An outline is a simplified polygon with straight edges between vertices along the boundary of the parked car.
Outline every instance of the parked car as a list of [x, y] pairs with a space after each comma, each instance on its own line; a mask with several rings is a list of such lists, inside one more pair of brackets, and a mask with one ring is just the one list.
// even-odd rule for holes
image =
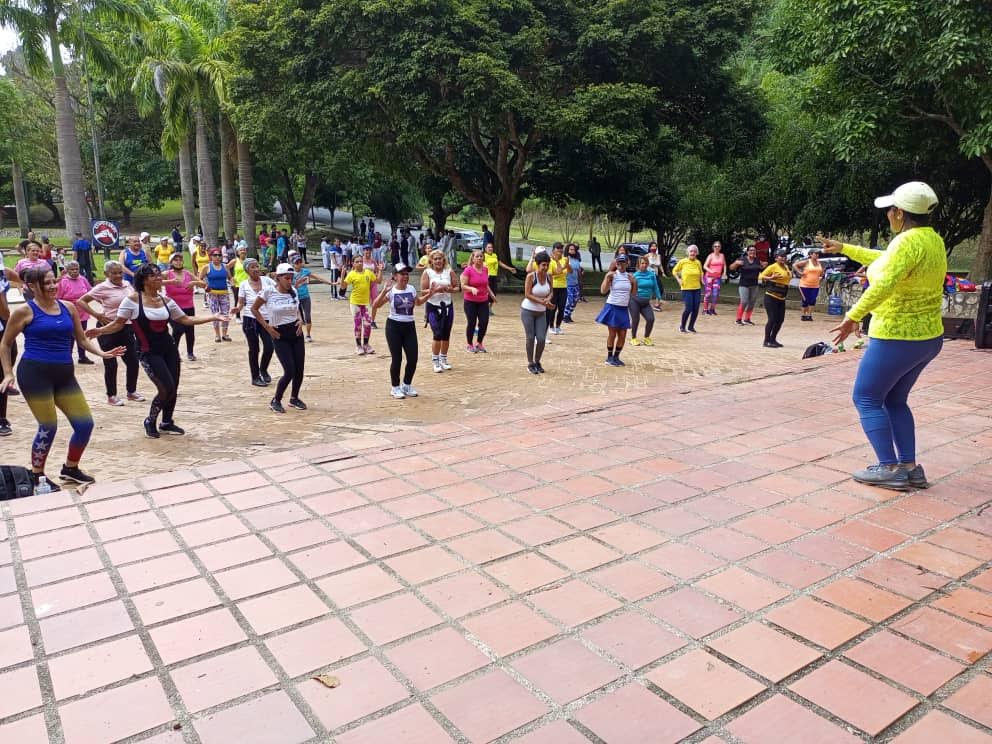
[[624, 243], [619, 244], [626, 249], [626, 252], [632, 262], [636, 267], [636, 262], [639, 257], [646, 255], [648, 252], [649, 243]]
[[482, 235], [476, 231], [468, 230], [454, 230], [456, 242], [456, 249], [462, 251], [483, 250], [483, 242]]
[[419, 231], [423, 229], [424, 224], [422, 216], [413, 216], [400, 222], [400, 227], [412, 230]]

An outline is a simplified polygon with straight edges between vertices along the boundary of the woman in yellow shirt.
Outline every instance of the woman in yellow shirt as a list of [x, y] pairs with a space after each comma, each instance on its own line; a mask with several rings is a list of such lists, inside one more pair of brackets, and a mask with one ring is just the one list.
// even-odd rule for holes
[[789, 284], [792, 276], [792, 271], [787, 261], [787, 251], [780, 249], [775, 253], [775, 261], [765, 268], [759, 275], [759, 281], [763, 281], [765, 289], [764, 305], [767, 316], [765, 329], [764, 348], [781, 348], [783, 345], [777, 341], [777, 335], [781, 328], [785, 317], [785, 302], [787, 297]]
[[[488, 273], [488, 282], [491, 290], [494, 296], [498, 289], [498, 274], [501, 267], [516, 275], [517, 270], [514, 266], [503, 263], [495, 252], [494, 247], [492, 243], [486, 243], [483, 256], [484, 264]], [[492, 310], [492, 301], [490, 301], [490, 315], [496, 315]]]
[[793, 266], [794, 270], [800, 274], [800, 290], [802, 302], [801, 321], [813, 321], [812, 313], [818, 297], [819, 289], [824, 273], [824, 267], [819, 261], [820, 249], [814, 248], [809, 251], [808, 259], [797, 261]]
[[172, 254], [174, 250], [168, 237], [162, 237], [159, 241], [155, 250], [156, 258], [156, 262], [160, 270], [164, 272], [168, 270]]
[[681, 333], [696, 333], [694, 326], [699, 314], [702, 290], [703, 267], [698, 258], [698, 247], [694, 243], [686, 248], [686, 258], [681, 259], [673, 269], [673, 275], [681, 287], [684, 306], [680, 328]]
[[876, 208], [887, 208], [887, 217], [894, 236], [886, 251], [872, 250], [822, 238], [826, 252], [839, 252], [867, 266], [866, 275], [870, 286], [834, 330], [836, 344], [848, 337], [868, 314], [872, 315], [868, 334], [872, 340], [860, 362], [852, 396], [864, 431], [879, 462], [852, 475], [859, 482], [896, 490], [928, 487], [924, 470], [916, 461], [914, 419], [906, 401], [921, 372], [942, 349], [943, 325], [941, 316], [943, 288], [947, 267], [945, 243], [930, 226], [931, 216], [939, 202], [934, 190], [922, 181], [902, 184], [890, 195], [875, 199]]
[[369, 345], [372, 327], [372, 320], [370, 314], [371, 295], [374, 284], [381, 280], [381, 265], [375, 271], [364, 266], [365, 257], [361, 256], [354, 256], [352, 269], [340, 281], [340, 288], [342, 292], [351, 285], [350, 308], [353, 319], [356, 350], [357, 355], [375, 354], [374, 350]]

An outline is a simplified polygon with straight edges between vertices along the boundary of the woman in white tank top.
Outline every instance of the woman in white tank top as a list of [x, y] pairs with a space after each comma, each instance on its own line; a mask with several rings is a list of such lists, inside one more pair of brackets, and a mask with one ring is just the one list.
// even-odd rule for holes
[[627, 271], [628, 261], [626, 254], [616, 254], [616, 269], [608, 272], [604, 278], [601, 287], [601, 293], [608, 294], [606, 302], [596, 321], [608, 326], [608, 352], [605, 364], [612, 366], [625, 366], [619, 357], [624, 345], [627, 330], [631, 325], [628, 307], [631, 296], [637, 293], [637, 282], [633, 275]]
[[528, 371], [534, 374], [545, 373], [541, 360], [546, 343], [547, 325], [547, 310], [555, 308], [552, 299], [553, 292], [549, 275], [550, 257], [545, 253], [539, 253], [533, 257], [532, 261], [536, 269], [527, 275], [524, 288], [524, 298], [521, 304], [521, 319], [525, 333], [526, 350], [528, 361]]
[[421, 279], [421, 291], [435, 291], [426, 301], [426, 317], [433, 334], [432, 347], [432, 361], [434, 372], [439, 373], [451, 369], [447, 356], [454, 316], [451, 294], [460, 291], [460, 284], [457, 276], [448, 265], [444, 252], [436, 249], [428, 255], [428, 266], [424, 269]]

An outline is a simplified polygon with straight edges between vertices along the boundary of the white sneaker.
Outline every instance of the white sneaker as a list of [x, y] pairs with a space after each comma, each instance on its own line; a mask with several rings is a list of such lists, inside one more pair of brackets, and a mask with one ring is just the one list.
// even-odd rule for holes
[[402, 393], [407, 397], [417, 397], [418, 395], [417, 390], [411, 386], [413, 385], [403, 384], [401, 390]]
[[452, 365], [448, 361], [446, 356], [442, 356], [439, 360], [441, 368], [446, 371], [452, 369]]
[[433, 364], [433, 371], [436, 373], [440, 373], [444, 371], [440, 361], [434, 361]]
[[108, 396], [107, 401], [109, 405], [114, 406], [124, 406], [125, 404], [123, 400], [116, 396]]
[[404, 399], [406, 396], [402, 388], [397, 386], [391, 388], [391, 396], [396, 399]]
[[356, 354], [359, 355], [365, 355], [366, 353], [365, 349], [361, 346], [358, 346], [356, 350]]

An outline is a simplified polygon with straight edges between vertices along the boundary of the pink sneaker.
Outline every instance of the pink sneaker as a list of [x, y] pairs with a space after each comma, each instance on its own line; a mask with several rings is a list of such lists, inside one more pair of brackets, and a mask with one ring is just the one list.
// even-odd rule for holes
[[124, 401], [117, 396], [108, 396], [107, 401], [108, 405], [115, 406], [123, 406], [125, 405]]
[[367, 353], [366, 352], [365, 348], [361, 346], [357, 346], [356, 349], [356, 354], [359, 355], [364, 355]]
[[132, 393], [128, 393], [126, 398], [130, 401], [143, 402], [147, 399], [143, 395], [137, 392]]
[[477, 353], [487, 353], [486, 349], [482, 343], [478, 343], [475, 345], [475, 349]]

